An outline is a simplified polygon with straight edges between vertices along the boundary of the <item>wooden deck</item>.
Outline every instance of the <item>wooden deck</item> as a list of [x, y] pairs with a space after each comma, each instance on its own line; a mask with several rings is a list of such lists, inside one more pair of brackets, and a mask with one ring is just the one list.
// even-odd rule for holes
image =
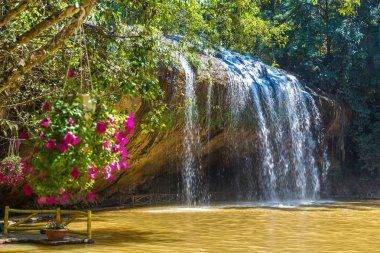
[[54, 246], [64, 245], [81, 244], [90, 244], [94, 243], [94, 239], [85, 239], [73, 236], [66, 236], [62, 239], [64, 240], [56, 241], [48, 241], [46, 235], [42, 234], [18, 234], [20, 233], [15, 234], [11, 233], [6, 236], [0, 235], [0, 244], [15, 243], [34, 243], [47, 245]]

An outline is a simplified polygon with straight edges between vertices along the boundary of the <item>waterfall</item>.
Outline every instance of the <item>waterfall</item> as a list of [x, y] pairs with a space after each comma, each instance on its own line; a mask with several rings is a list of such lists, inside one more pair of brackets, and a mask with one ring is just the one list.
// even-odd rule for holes
[[[223, 61], [228, 71], [229, 81], [229, 90], [227, 98], [230, 111], [231, 148], [237, 158], [236, 165], [238, 170], [236, 177], [238, 191], [248, 191], [244, 195], [250, 197], [258, 195], [263, 199], [303, 199], [307, 198], [314, 199], [319, 197], [321, 179], [326, 175], [329, 165], [327, 157], [327, 151], [323, 142], [323, 135], [319, 111], [312, 95], [305, 90], [296, 78], [268, 66], [252, 57], [240, 55], [227, 51], [217, 54]], [[235, 133], [241, 132], [246, 134], [255, 131], [260, 144], [252, 144], [249, 138], [234, 140]], [[322, 157], [322, 162], [317, 161], [317, 156]], [[258, 152], [248, 152], [254, 149]]]
[[197, 101], [195, 91], [195, 74], [187, 60], [181, 55], [179, 58], [180, 63], [185, 72], [184, 94], [185, 104], [185, 123], [184, 132], [183, 155], [182, 174], [183, 194], [187, 205], [195, 205], [200, 199], [201, 170], [200, 155], [201, 146], [200, 139], [200, 128], [198, 124], [198, 118]]

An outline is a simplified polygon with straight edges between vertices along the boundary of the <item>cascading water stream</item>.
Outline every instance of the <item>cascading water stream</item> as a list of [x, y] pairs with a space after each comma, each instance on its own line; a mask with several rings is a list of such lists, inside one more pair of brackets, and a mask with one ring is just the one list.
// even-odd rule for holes
[[[321, 173], [324, 177], [328, 169], [327, 151], [323, 144], [323, 135], [321, 128], [319, 111], [310, 93], [306, 92], [296, 78], [274, 69], [251, 57], [225, 51], [218, 55], [224, 62], [228, 70], [229, 84], [228, 103], [231, 109], [230, 126], [234, 132], [238, 132], [243, 127], [238, 123], [248, 110], [252, 112], [251, 118], [255, 119], [256, 123], [252, 131], [256, 131], [259, 138], [258, 167], [244, 160], [249, 161], [247, 154], [237, 160], [236, 165], [242, 172], [244, 177], [251, 176], [247, 181], [256, 181], [257, 185], [248, 183], [244, 188], [251, 193], [245, 196], [255, 196], [254, 191], [259, 191], [262, 199], [302, 199], [309, 198], [314, 199], [319, 197]], [[246, 141], [239, 140], [231, 143], [237, 154], [251, 145]], [[318, 153], [322, 156], [322, 163], [318, 164], [316, 160]], [[256, 174], [246, 172], [246, 170], [257, 170]], [[318, 145], [323, 147], [320, 152]], [[241, 177], [236, 180], [242, 182]]]
[[[227, 70], [229, 81], [226, 104], [228, 110], [228, 141], [230, 157], [234, 159], [233, 172], [238, 198], [251, 199], [277, 200], [284, 199], [318, 199], [321, 189], [321, 183], [325, 180], [329, 167], [329, 163], [322, 128], [320, 114], [313, 95], [306, 91], [295, 77], [270, 67], [251, 57], [225, 51], [218, 54], [224, 63]], [[193, 205], [204, 202], [208, 195], [201, 165], [201, 154], [203, 150], [200, 139], [200, 127], [195, 88], [195, 75], [189, 63], [183, 56], [179, 56], [180, 63], [185, 73], [184, 92], [185, 108], [185, 119], [182, 168], [182, 192], [187, 205]], [[212, 111], [212, 88], [209, 84], [205, 107], [207, 130], [210, 131]], [[211, 140], [209, 131], [207, 136], [206, 145]]]
[[181, 55], [179, 58], [180, 63], [185, 72], [185, 83], [184, 87], [185, 103], [185, 115], [184, 142], [183, 146], [184, 150], [182, 170], [183, 194], [187, 205], [195, 205], [200, 197], [200, 186], [201, 178], [200, 180], [201, 165], [199, 157], [199, 152], [201, 148], [198, 120], [197, 101], [195, 91], [195, 74], [187, 60]]

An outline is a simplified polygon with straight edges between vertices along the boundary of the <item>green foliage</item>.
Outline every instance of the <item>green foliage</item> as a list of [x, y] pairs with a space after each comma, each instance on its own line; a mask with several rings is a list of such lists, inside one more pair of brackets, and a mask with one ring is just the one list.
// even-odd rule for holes
[[[50, 110], [35, 117], [34, 121], [35, 125], [35, 130], [34, 134], [37, 138], [32, 140], [35, 145], [35, 149], [29, 161], [30, 168], [29, 169], [28, 181], [34, 192], [40, 196], [58, 196], [63, 187], [67, 193], [79, 190], [88, 190], [93, 186], [95, 177], [91, 179], [89, 169], [91, 166], [106, 176], [112, 172], [106, 170], [107, 166], [120, 162], [120, 153], [116, 150], [111, 150], [119, 143], [112, 137], [120, 131], [122, 131], [127, 118], [125, 114], [119, 113], [115, 114], [108, 109], [102, 98], [92, 95], [92, 103], [94, 103], [94, 107], [88, 105], [88, 102], [83, 100], [83, 96], [73, 96], [65, 100], [61, 100], [55, 101]], [[108, 128], [102, 133], [98, 132], [97, 126], [98, 122], [103, 122]], [[68, 135], [72, 135], [77, 139], [75, 144], [65, 139]], [[110, 118], [115, 122], [113, 124], [108, 123]], [[41, 126], [42, 122], [48, 122], [48, 125]], [[53, 146], [48, 144], [54, 139]], [[65, 143], [69, 145], [60, 147]], [[74, 169], [78, 175], [73, 174]]]
[[57, 221], [51, 221], [53, 222], [48, 222], [45, 226], [46, 229], [65, 229], [65, 225], [61, 222]]
[[377, 59], [380, 55], [380, 44], [379, 37], [380, 31], [378, 25], [380, 18], [379, 6], [377, 1], [361, 1], [323, 0], [315, 1], [288, 0], [284, 1], [269, 1], [261, 6], [263, 18], [286, 23], [290, 29], [286, 33], [289, 39], [288, 44], [274, 53], [275, 57], [280, 67], [287, 69], [298, 74], [305, 80], [307, 84], [317, 86], [343, 100], [353, 110], [353, 118], [348, 130], [349, 143], [353, 143], [348, 148], [350, 163], [345, 169], [351, 169], [360, 174], [376, 174], [380, 172], [378, 162], [379, 158], [380, 142], [378, 108], [380, 96], [380, 63]]
[[[11, 155], [4, 158], [1, 162], [2, 165], [6, 164], [10, 164], [14, 168], [16, 173], [19, 175], [23, 174], [22, 173], [21, 161], [21, 157], [15, 155]], [[9, 172], [9, 170], [2, 170], [1, 172], [5, 173], [3, 174], [8, 174]]]

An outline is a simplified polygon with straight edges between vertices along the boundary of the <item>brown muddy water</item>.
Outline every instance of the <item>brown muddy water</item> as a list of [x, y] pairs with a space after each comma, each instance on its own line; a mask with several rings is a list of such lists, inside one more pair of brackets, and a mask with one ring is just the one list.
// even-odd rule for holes
[[[111, 253], [124, 252], [380, 252], [380, 201], [351, 201], [347, 202], [327, 201], [297, 201], [299, 202], [277, 203], [272, 202], [221, 203], [209, 206], [188, 208], [179, 206], [173, 206], [140, 208], [112, 211], [93, 212], [93, 236], [96, 244], [90, 245], [60, 246], [52, 247], [30, 244], [14, 244], [0, 245], [0, 252], [107, 252]], [[73, 223], [70, 228], [85, 231], [86, 222]]]

